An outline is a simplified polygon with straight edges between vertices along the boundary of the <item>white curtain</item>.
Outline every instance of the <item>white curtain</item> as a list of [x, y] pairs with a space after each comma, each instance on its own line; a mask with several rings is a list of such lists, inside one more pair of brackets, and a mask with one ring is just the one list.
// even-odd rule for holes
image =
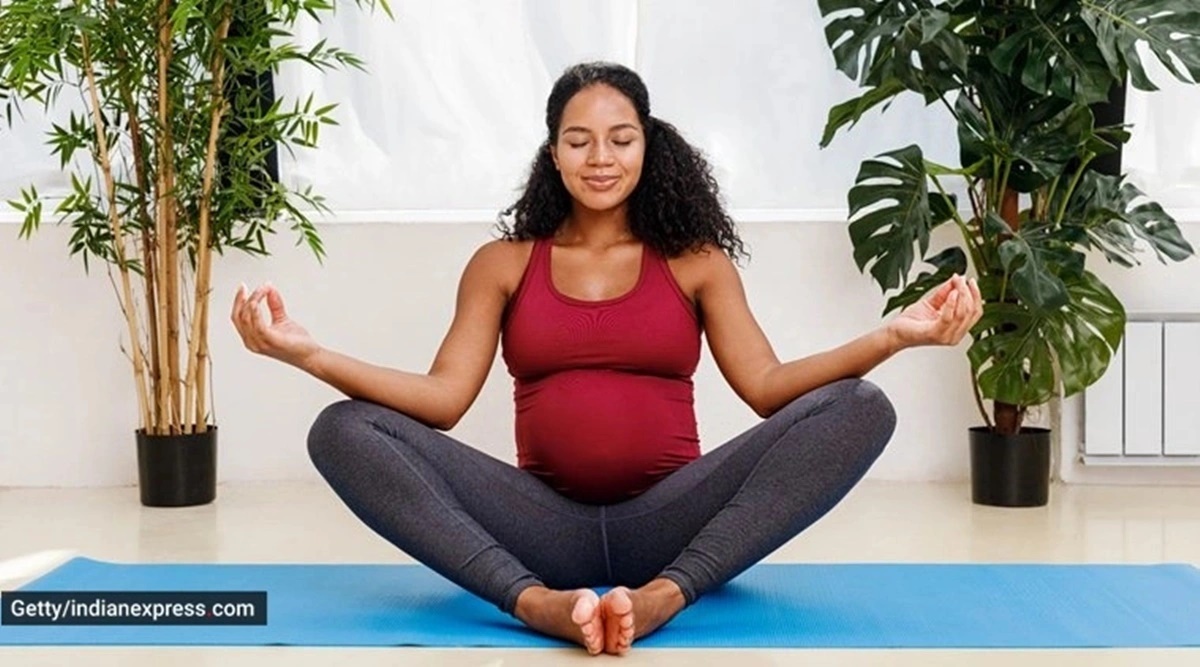
[[1147, 63], [1147, 71], [1160, 89], [1151, 93], [1130, 88], [1127, 96], [1126, 123], [1131, 124], [1132, 138], [1123, 150], [1122, 167], [1132, 181], [1173, 215], [1190, 222], [1200, 222], [1200, 86], [1180, 82], [1168, 73], [1165, 67], [1150, 54], [1143, 51], [1143, 61]]
[[468, 0], [397, 1], [395, 22], [353, 11], [341, 11], [337, 20], [310, 27], [305, 39], [327, 37], [360, 54], [370, 63], [374, 74], [286, 72], [279, 83], [282, 91], [316, 90], [319, 100], [340, 101], [339, 127], [328, 129], [319, 151], [306, 151], [284, 167], [296, 184], [310, 184], [326, 194], [332, 207], [348, 218], [397, 218], [397, 212], [466, 211], [488, 216], [514, 200], [536, 149], [544, 137], [544, 104], [552, 83], [566, 67], [583, 60], [606, 59], [634, 67], [648, 83], [653, 114], [672, 122], [709, 156], [729, 206], [750, 214], [837, 219], [845, 206], [845, 194], [863, 157], [915, 141], [930, 148], [932, 158], [949, 161], [954, 158], [948, 113], [924, 110], [919, 99], [907, 99], [822, 152], [818, 146], [828, 107], [856, 94], [853, 84], [833, 69], [815, 4], [773, 0], [744, 0], [571, 3], [554, 0], [487, 2]]
[[366, 59], [371, 74], [350, 70], [328, 74], [292, 66], [280, 75], [277, 90], [292, 97], [311, 90], [321, 103], [341, 103], [334, 113], [341, 125], [324, 128], [319, 150], [297, 152], [295, 161], [285, 160], [280, 169], [297, 185], [312, 185], [327, 196], [329, 206], [340, 212], [440, 211], [494, 209], [513, 198], [544, 135], [544, 98], [559, 71], [576, 60], [607, 58], [632, 66], [636, 41], [636, 0], [599, 3], [422, 0], [393, 2], [394, 22], [379, 12], [368, 14], [345, 2], [335, 19], [308, 26], [300, 36], [310, 43], [324, 37]]
[[[610, 0], [602, 3], [555, 0], [391, 0], [395, 19], [361, 10], [343, 0], [335, 16], [299, 25], [296, 37], [307, 45], [324, 38], [364, 58], [370, 71], [320, 72], [307, 67], [287, 66], [277, 79], [276, 92], [290, 100], [313, 93], [315, 106], [337, 102], [337, 126], [322, 126], [319, 149], [280, 155], [282, 176], [290, 185], [314, 187], [341, 220], [487, 220], [515, 199], [535, 151], [545, 136], [543, 105], [552, 83], [567, 66], [585, 60], [606, 59], [634, 67], [648, 83], [653, 114], [673, 123], [710, 157], [727, 203], [743, 219], [843, 220], [846, 195], [862, 158], [917, 142], [931, 159], [951, 164], [957, 159], [950, 114], [909, 94], [884, 113], [873, 112], [856, 128], [822, 151], [818, 145], [829, 107], [857, 94], [854, 84], [836, 71], [824, 38], [817, 3], [786, 0]], [[1127, 149], [1127, 169], [1139, 184], [1171, 209], [1200, 209], [1200, 90], [1159, 78], [1165, 90], [1148, 96], [1132, 91], [1128, 111], [1136, 136]], [[0, 199], [13, 199], [19, 187], [33, 181], [46, 193], [64, 192], [66, 183], [44, 146], [43, 124], [19, 124], [13, 133], [0, 127]]]

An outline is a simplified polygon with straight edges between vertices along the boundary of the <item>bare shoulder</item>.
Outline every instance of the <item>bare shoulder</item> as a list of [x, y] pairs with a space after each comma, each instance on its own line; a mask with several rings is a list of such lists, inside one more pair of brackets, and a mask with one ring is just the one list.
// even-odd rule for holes
[[464, 272], [464, 280], [468, 275], [479, 282], [499, 287], [506, 297], [511, 296], [516, 291], [524, 272], [532, 251], [533, 241], [526, 241], [495, 239], [477, 247]]
[[681, 290], [691, 298], [693, 302], [697, 302], [706, 286], [737, 279], [737, 268], [728, 255], [719, 245], [707, 243], [697, 249], [688, 249], [668, 262]]

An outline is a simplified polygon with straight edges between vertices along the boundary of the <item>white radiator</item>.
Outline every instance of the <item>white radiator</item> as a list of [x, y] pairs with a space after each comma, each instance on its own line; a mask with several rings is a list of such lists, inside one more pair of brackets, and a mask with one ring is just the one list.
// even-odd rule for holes
[[1083, 462], [1090, 465], [1200, 466], [1200, 317], [1189, 315], [1129, 314], [1123, 342], [1104, 376], [1084, 392], [1084, 408]]

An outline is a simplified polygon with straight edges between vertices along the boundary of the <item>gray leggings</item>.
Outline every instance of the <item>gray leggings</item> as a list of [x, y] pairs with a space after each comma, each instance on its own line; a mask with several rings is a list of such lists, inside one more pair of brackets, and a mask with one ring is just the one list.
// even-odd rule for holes
[[623, 585], [635, 588], [661, 576], [679, 585], [688, 605], [765, 557], [831, 510], [865, 474], [890, 440], [896, 423], [893, 407], [880, 388], [864, 380], [841, 380], [807, 393], [739, 436], [693, 460], [637, 497], [612, 505], [580, 504], [558, 493], [532, 475], [393, 410], [365, 401], [343, 400], [324, 409], [311, 428], [307, 445], [314, 465], [346, 505], [368, 527], [418, 561], [511, 616], [520, 592], [533, 584], [558, 589]]

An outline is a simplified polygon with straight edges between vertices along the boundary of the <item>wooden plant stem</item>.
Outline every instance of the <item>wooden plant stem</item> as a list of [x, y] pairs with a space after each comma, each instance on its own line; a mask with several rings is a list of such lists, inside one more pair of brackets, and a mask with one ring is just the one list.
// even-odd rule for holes
[[[142, 226], [139, 235], [142, 255], [147, 321], [147, 338], [151, 341], [158, 341], [157, 298], [156, 282], [153, 277], [157, 275], [157, 256], [153, 231], [154, 220], [146, 206], [146, 195], [151, 192], [144, 148], [144, 139], [136, 103], [129, 86], [128, 80], [120, 78], [120, 94], [129, 122], [135, 174], [139, 191], [138, 209]], [[150, 395], [157, 395], [161, 378], [156, 374], [161, 364], [159, 345], [150, 345]], [[127, 51], [118, 44], [117, 56], [123, 68], [128, 67], [130, 62]], [[115, 9], [117, 0], [106, 0], [109, 9]]]
[[159, 296], [159, 346], [165, 358], [160, 358], [159, 374], [165, 380], [160, 384], [158, 409], [161, 434], [181, 433], [180, 410], [178, 403], [180, 378], [178, 352], [179, 319], [177, 231], [175, 221], [176, 207], [173, 146], [169, 102], [168, 70], [172, 52], [171, 39], [170, 0], [160, 0], [158, 11], [158, 44], [157, 49], [158, 99], [157, 118], [159, 126], [159, 140], [156, 144], [159, 170], [158, 178], [156, 234], [161, 253], [158, 266]]
[[[996, 432], [1006, 435], [1014, 435], [1020, 432], [1022, 422], [1024, 415], [1024, 409], [1020, 406], [999, 401], [995, 401], [993, 407]], [[1006, 188], [1002, 195], [1000, 212], [1001, 216], [1015, 234], [1020, 229], [1019, 208], [1019, 193], [1011, 188]]]
[[145, 380], [145, 365], [141, 349], [136, 310], [125, 252], [124, 239], [117, 203], [116, 191], [108, 148], [107, 128], [101, 113], [99, 95], [86, 32], [81, 32], [82, 47], [85, 73], [87, 77], [93, 122], [96, 130], [100, 167], [104, 178], [108, 199], [109, 224], [113, 235], [113, 246], [117, 257], [124, 302], [123, 309], [130, 337], [136, 390], [139, 408], [141, 427], [148, 430], [151, 425], [151, 418]]
[[[187, 414], [194, 417], [198, 432], [204, 432], [206, 428], [204, 390], [204, 366], [207, 356], [207, 328], [204, 324], [208, 317], [208, 304], [210, 293], [212, 254], [210, 248], [211, 232], [211, 198], [216, 165], [220, 126], [226, 107], [223, 88], [225, 63], [222, 51], [232, 18], [232, 7], [227, 3], [213, 44], [214, 54], [211, 67], [212, 79], [212, 106], [199, 209], [199, 224], [197, 256], [197, 271], [194, 300], [195, 305], [189, 341], [185, 404]], [[195, 412], [191, 410], [195, 398]]]

